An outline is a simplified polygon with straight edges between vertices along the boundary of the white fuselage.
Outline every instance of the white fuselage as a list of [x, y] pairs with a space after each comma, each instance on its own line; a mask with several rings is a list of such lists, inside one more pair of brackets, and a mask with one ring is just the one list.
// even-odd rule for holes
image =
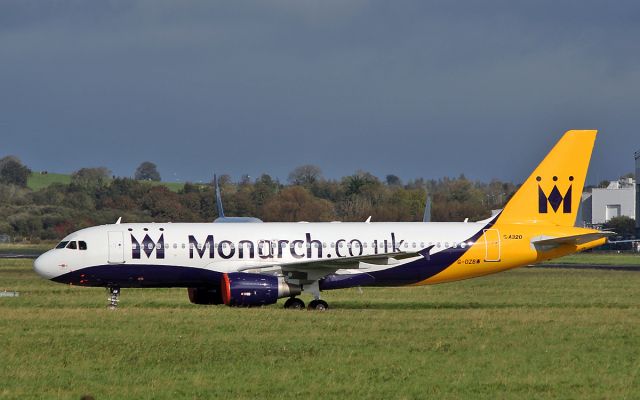
[[[197, 268], [221, 273], [279, 268], [311, 261], [345, 259], [345, 267], [331, 271], [340, 274], [359, 273], [387, 269], [420, 257], [416, 252], [433, 245], [429, 253], [433, 255], [448, 249], [464, 249], [473, 244], [466, 242], [487, 225], [483, 223], [248, 223], [226, 224], [204, 223], [160, 223], [112, 224], [84, 229], [73, 233], [64, 238], [62, 242], [82, 241], [86, 243], [86, 250], [63, 248], [57, 248], [49, 251], [36, 260], [35, 269], [40, 275], [52, 279], [93, 267], [117, 269], [126, 266], [130, 269], [140, 266], [169, 266], [173, 268]], [[365, 261], [349, 264], [349, 258], [411, 252], [416, 256], [383, 264], [377, 263], [369, 264]], [[319, 279], [325, 272], [321, 268], [317, 274]], [[177, 278], [176, 287], [182, 285]]]

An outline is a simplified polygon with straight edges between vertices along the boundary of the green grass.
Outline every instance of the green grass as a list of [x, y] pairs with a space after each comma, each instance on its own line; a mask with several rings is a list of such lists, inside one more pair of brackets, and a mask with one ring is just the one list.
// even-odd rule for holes
[[61, 174], [53, 173], [42, 174], [38, 172], [32, 172], [27, 181], [27, 186], [31, 189], [35, 191], [47, 187], [52, 184], [57, 183], [68, 184], [72, 181], [70, 175]]
[[590, 270], [522, 269], [474, 280], [419, 288], [365, 288], [326, 292], [325, 298], [333, 308], [325, 313], [283, 310], [280, 305], [249, 309], [190, 305], [184, 289], [123, 289], [119, 311], [107, 311], [105, 289], [71, 287], [42, 280], [32, 273], [29, 260], [0, 260], [0, 289], [20, 290], [19, 298], [0, 298], [0, 398], [77, 398], [88, 392], [97, 399], [114, 398], [168, 399], [195, 398], [294, 398], [402, 398], [411, 399], [434, 398], [576, 398], [636, 398], [640, 392], [640, 273]]
[[590, 253], [579, 253], [552, 260], [546, 263], [553, 264], [569, 264], [576, 265], [574, 264], [614, 265], [640, 265], [640, 253], [600, 253], [592, 252]]

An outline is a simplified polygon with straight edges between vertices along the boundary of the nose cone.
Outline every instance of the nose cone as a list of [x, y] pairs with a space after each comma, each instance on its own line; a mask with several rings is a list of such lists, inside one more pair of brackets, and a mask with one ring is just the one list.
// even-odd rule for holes
[[37, 274], [44, 278], [49, 279], [53, 278], [56, 274], [55, 273], [55, 265], [52, 258], [51, 251], [48, 251], [37, 258], [34, 262], [34, 269]]

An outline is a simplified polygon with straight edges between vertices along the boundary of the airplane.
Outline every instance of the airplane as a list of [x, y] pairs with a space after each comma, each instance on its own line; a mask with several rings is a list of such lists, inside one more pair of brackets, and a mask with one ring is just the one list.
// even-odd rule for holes
[[76, 286], [107, 287], [109, 294], [109, 308], [117, 308], [121, 288], [150, 288], [185, 287], [191, 302], [199, 305], [258, 306], [273, 304], [285, 297], [284, 308], [305, 309], [305, 303], [298, 297], [303, 291], [313, 296], [306, 309], [325, 310], [330, 307], [321, 297], [322, 291], [363, 286], [416, 286], [442, 283], [483, 276], [563, 256], [602, 245], [612, 233], [574, 226], [597, 130], [572, 130], [566, 132], [500, 212], [485, 220], [474, 222], [373, 222], [367, 222], [275, 223], [245, 221], [241, 223], [120, 223], [85, 228], [66, 236], [58, 245], [34, 260], [34, 269], [41, 276], [52, 281]]
[[215, 189], [216, 197], [216, 205], [218, 214], [218, 218], [217, 218], [212, 222], [216, 223], [262, 223], [263, 221], [257, 218], [253, 217], [226, 217], [224, 213], [220, 189], [216, 174], [214, 174], [214, 179], [213, 181]]

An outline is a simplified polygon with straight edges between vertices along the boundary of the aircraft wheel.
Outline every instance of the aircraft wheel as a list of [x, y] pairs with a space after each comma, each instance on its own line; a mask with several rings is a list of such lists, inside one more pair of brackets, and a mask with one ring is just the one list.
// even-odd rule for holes
[[317, 299], [319, 300], [314, 300], [310, 302], [308, 306], [308, 310], [312, 310], [323, 311], [330, 309], [328, 305], [325, 301]]
[[305, 308], [305, 304], [303, 301], [298, 298], [294, 297], [293, 297], [291, 298], [290, 298], [285, 302], [284, 307], [286, 309], [303, 309]]

